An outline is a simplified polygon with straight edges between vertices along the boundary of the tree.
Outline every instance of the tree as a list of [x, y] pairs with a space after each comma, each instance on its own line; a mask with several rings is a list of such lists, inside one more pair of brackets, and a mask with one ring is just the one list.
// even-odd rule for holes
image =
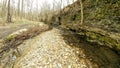
[[11, 20], [10, 8], [10, 0], [8, 0], [8, 9], [7, 18], [7, 22], [9, 23], [13, 22]]
[[74, 3], [74, 0], [71, 1]]
[[21, 4], [22, 2], [21, 9], [21, 20], [24, 15], [24, 0], [22, 0]]
[[68, 0], [67, 1], [67, 5], [69, 5], [70, 1]]
[[17, 5], [18, 9], [18, 16], [20, 16], [20, 0], [18, 0], [18, 7]]
[[36, 11], [35, 15], [37, 15], [35, 17], [37, 21], [38, 19], [39, 12], [38, 5], [38, 0], [36, 0], [36, 9], [35, 13]]
[[1, 13], [0, 13], [2, 18], [3, 17], [6, 15], [6, 11], [8, 11], [6, 9], [7, 5], [6, 7], [7, 3], [7, 0], [2, 0], [1, 3]]
[[78, 0], [80, 1], [81, 11], [81, 26], [83, 24], [84, 20], [84, 19], [83, 16], [84, 18], [83, 13], [84, 15], [83, 10], [83, 5], [82, 0]]

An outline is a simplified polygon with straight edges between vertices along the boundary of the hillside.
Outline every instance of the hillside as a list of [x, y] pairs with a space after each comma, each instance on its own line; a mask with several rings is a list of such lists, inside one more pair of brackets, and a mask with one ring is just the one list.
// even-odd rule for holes
[[60, 27], [67, 29], [75, 33], [75, 34], [79, 35], [79, 40], [82, 40], [94, 46], [106, 47], [110, 48], [118, 54], [120, 55], [120, 11], [119, 9], [120, 5], [120, 1], [118, 0], [108, 0], [110, 1], [102, 0], [84, 0], [83, 3], [84, 21], [82, 25], [80, 24], [81, 18], [81, 13], [80, 2], [78, 1], [74, 2], [74, 3], [69, 5], [60, 11], [60, 13], [56, 13], [51, 19], [48, 23], [50, 23], [52, 25], [56, 26], [60, 25]]
[[[84, 10], [83, 8], [84, 16], [84, 21], [83, 25], [85, 25], [93, 27], [101, 28], [110, 32], [115, 32], [120, 33], [120, 11], [119, 9], [120, 5], [120, 1], [118, 0], [98, 0], [100, 1], [96, 0], [84, 0], [83, 3]], [[79, 1], [76, 1], [76, 2], [66, 7], [62, 10], [60, 14], [55, 14], [52, 19], [52, 22], [50, 23], [54, 23], [54, 24], [58, 22], [53, 22], [58, 20], [56, 20], [56, 16], [61, 17], [61, 21], [63, 26], [70, 24], [79, 24], [80, 22], [80, 5]]]
[[83, 9], [84, 15], [84, 21], [82, 25], [80, 25], [81, 18], [80, 18], [81, 16], [80, 3], [81, 2], [77, 1], [74, 3], [70, 5], [69, 5], [63, 9], [62, 8], [61, 12], [54, 15], [53, 16], [49, 22], [50, 24], [54, 25], [58, 25], [60, 24], [62, 28], [68, 29], [80, 35], [82, 40], [86, 41], [91, 44], [93, 45], [95, 44], [105, 46], [107, 46], [111, 48], [116, 51], [117, 49], [117, 53], [119, 53], [120, 55], [120, 15], [119, 11], [120, 12], [119, 8], [120, 4], [120, 1], [118, 0], [105, 1], [103, 0], [97, 1], [99, 0], [85, 0], [83, 1], [84, 11]]

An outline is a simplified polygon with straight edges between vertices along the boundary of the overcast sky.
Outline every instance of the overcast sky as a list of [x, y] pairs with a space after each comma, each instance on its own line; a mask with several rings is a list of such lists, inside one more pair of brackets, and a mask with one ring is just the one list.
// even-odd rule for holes
[[[50, 4], [51, 8], [54, 2], [56, 5], [61, 3], [60, 2], [61, 0], [42, 0], [38, 0], [39, 9], [41, 7], [43, 7], [41, 6], [45, 3]], [[63, 0], [61, 1], [63, 1], [63, 4], [61, 5], [66, 6], [67, 4], [67, 0]], [[69, 0], [69, 4], [71, 4], [73, 0]], [[34, 0], [34, 6], [36, 4], [36, 0]], [[75, 0], [75, 1], [76, 1], [77, 0]]]
[[[57, 4], [56, 5], [60, 4], [60, 2], [61, 0], [42, 0], [38, 0], [38, 1], [38, 5], [39, 11], [43, 5], [44, 7], [44, 4], [46, 4], [50, 7], [52, 7], [53, 3]], [[36, 2], [37, 0], [29, 0], [27, 1], [32, 1], [33, 5], [33, 6], [31, 7], [36, 8]], [[14, 6], [16, 6], [17, 6], [18, 2], [18, 0], [12, 0], [10, 1], [14, 2]], [[61, 5], [66, 6], [67, 4], [67, 0], [63, 0], [61, 1], [63, 1], [63, 4]], [[71, 4], [73, 0], [69, 0], [69, 4]], [[4, 1], [5, 0], [0, 0], [0, 2]], [[26, 1], [28, 0], [24, 0]], [[77, 0], [75, 0], [75, 1], [76, 1]], [[47, 7], [47, 6], [46, 5], [46, 7]], [[18, 7], [16, 7], [16, 8], [17, 8]]]

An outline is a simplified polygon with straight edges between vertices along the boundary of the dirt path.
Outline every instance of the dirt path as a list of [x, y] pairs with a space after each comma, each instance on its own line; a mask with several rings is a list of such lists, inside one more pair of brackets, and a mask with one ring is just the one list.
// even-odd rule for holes
[[27, 24], [16, 24], [4, 26], [0, 26], [0, 39], [2, 39], [9, 35], [10, 34], [18, 30], [31, 27], [32, 26], [34, 25], [29, 23]]
[[77, 51], [77, 50], [73, 48], [66, 44], [59, 32], [59, 30], [54, 28], [54, 29], [47, 32], [40, 34], [42, 35], [36, 36], [38, 37], [34, 39], [35, 42], [31, 43], [33, 44], [29, 43], [25, 44], [30, 46], [29, 47], [29, 48], [26, 49], [24, 53], [23, 51], [23, 55], [19, 58], [18, 57], [18, 61], [15, 62], [14, 67], [15, 68], [79, 68], [84, 66], [86, 66], [78, 61], [79, 58], [76, 56], [75, 51]]

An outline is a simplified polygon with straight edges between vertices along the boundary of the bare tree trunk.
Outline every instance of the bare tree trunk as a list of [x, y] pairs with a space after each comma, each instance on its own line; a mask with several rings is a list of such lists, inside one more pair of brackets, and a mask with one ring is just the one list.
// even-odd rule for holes
[[70, 2], [68, 1], [70, 0], [67, 0], [67, 4], [68, 6]]
[[62, 11], [61, 13], [62, 9], [62, 2], [63, 4], [62, 0], [60, 2], [60, 12], [59, 10], [61, 16]]
[[2, 6], [1, 17], [4, 17], [6, 14], [7, 9], [6, 11], [7, 4], [7, 0], [3, 0], [2, 3], [3, 1]]
[[83, 14], [84, 14], [83, 11], [83, 5], [82, 0], [78, 0], [80, 1], [81, 9], [81, 25], [82, 25], [84, 21]]
[[33, 3], [33, 0], [31, 0], [30, 3], [30, 10], [29, 10], [31, 15], [30, 16], [30, 20], [33, 20], [33, 11], [32, 13], [33, 5], [32, 7]]
[[20, 0], [18, 0], [18, 7], [17, 5], [18, 9], [18, 16], [20, 16]]
[[21, 7], [22, 5], [21, 10], [21, 20], [23, 18], [24, 14], [24, 0], [22, 0], [22, 4]]
[[11, 20], [10, 8], [10, 0], [8, 2], [8, 11], [7, 18], [7, 22], [9, 23], [13, 22]]
[[71, 1], [74, 3], [74, 0]]
[[55, 10], [55, 3], [53, 1], [53, 13]]
[[40, 19], [38, 17], [39, 13], [38, 6], [38, 0], [36, 0], [36, 20]]
[[62, 10], [62, 6], [63, 0], [61, 0], [60, 3], [60, 7], [58, 19], [58, 24], [61, 25], [61, 18]]

